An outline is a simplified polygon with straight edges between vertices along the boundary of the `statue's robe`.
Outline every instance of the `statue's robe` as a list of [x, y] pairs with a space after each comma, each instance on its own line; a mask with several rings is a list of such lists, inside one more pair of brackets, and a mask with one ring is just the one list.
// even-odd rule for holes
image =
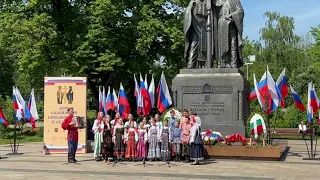
[[[207, 39], [206, 22], [207, 24], [206, 0], [197, 0], [195, 1], [191, 1], [185, 11], [184, 18], [184, 33], [185, 43], [184, 58], [187, 62], [187, 68], [201, 68], [205, 67], [206, 58], [206, 54], [208, 45], [207, 43], [212, 43], [212, 55], [214, 54], [213, 37], [209, 40]], [[211, 21], [211, 29], [213, 29], [213, 24]]]
[[[214, 32], [216, 37], [215, 42], [215, 46], [218, 47], [216, 50], [218, 64], [224, 67], [223, 63], [229, 64], [227, 57], [230, 56], [230, 33], [232, 30], [236, 30], [237, 50], [237, 68], [243, 66], [243, 59], [242, 52], [243, 44], [242, 40], [243, 26], [244, 11], [241, 4], [239, 0], [216, 0], [215, 3], [216, 7], [214, 11], [215, 12], [214, 17]], [[225, 19], [231, 13], [233, 22]]]

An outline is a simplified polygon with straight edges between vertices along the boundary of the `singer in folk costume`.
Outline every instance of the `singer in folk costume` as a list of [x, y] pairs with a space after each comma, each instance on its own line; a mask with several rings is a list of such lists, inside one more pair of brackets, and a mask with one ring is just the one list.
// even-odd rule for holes
[[94, 133], [94, 140], [95, 144], [94, 151], [94, 157], [96, 160], [97, 161], [101, 161], [102, 159], [100, 155], [101, 151], [101, 144], [103, 140], [103, 136], [104, 124], [102, 117], [103, 119], [103, 114], [104, 113], [100, 112], [97, 114], [97, 118], [94, 122], [94, 124], [92, 128], [92, 129]]
[[113, 148], [112, 137], [112, 133], [111, 122], [110, 124], [111, 119], [110, 115], [106, 115], [105, 117], [104, 126], [103, 134], [102, 136], [103, 140], [101, 148], [101, 153], [104, 160], [104, 162], [108, 162], [109, 160], [113, 155]]

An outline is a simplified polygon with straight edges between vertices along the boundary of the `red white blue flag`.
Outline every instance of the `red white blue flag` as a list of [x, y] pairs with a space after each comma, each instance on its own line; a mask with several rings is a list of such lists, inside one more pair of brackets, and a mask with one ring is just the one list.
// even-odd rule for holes
[[158, 99], [157, 102], [157, 107], [160, 112], [161, 113], [165, 111], [171, 104], [172, 106], [172, 102], [168, 86], [167, 85], [164, 73], [163, 71], [161, 77], [158, 87], [157, 92]]

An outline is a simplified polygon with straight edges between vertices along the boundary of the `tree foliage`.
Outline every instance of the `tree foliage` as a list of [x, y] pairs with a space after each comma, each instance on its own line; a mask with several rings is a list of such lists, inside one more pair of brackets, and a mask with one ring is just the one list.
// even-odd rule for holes
[[[65, 0], [17, 0], [0, 1], [0, 95], [5, 98], [10, 96], [13, 84], [18, 86], [23, 95], [28, 95], [32, 87], [39, 93], [43, 94], [43, 77], [48, 76], [87, 76], [88, 82], [90, 103], [98, 100], [98, 86], [111, 86], [118, 90], [119, 82], [123, 82], [133, 111], [135, 110], [133, 91], [134, 86], [133, 75], [153, 74], [156, 80], [160, 79], [161, 72], [165, 71], [168, 84], [185, 64], [183, 60], [184, 39], [183, 34], [183, 7], [187, 6], [189, 0], [101, 0], [81, 0], [77, 1]], [[295, 32], [295, 26], [293, 17], [283, 16], [276, 12], [267, 12], [263, 15], [267, 18], [265, 26], [260, 29], [261, 40], [250, 41], [248, 37], [243, 39], [245, 46], [243, 50], [244, 57], [251, 55], [256, 55], [256, 62], [249, 66], [249, 81], [253, 88], [253, 72], [259, 80], [265, 70], [267, 64], [275, 80], [281, 72], [283, 68], [287, 68], [288, 81], [302, 97], [306, 97], [306, 84], [310, 81], [314, 82], [317, 88], [320, 82], [317, 78], [320, 74], [320, 26], [312, 28], [310, 34], [303, 37], [298, 36]], [[295, 114], [293, 102], [290, 97], [286, 99], [287, 108], [283, 111], [279, 110], [272, 118], [292, 122]], [[257, 101], [251, 102], [252, 112], [261, 112]], [[295, 123], [283, 123], [292, 127]]]

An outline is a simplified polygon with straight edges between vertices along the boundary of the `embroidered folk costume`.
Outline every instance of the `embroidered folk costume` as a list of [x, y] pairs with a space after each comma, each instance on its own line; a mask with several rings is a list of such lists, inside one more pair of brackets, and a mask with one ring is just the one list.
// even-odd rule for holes
[[114, 132], [113, 136], [114, 142], [114, 155], [116, 156], [117, 160], [121, 159], [121, 157], [125, 155], [125, 151], [124, 136], [124, 126], [122, 124], [122, 119], [121, 121], [117, 121], [119, 122], [115, 125], [114, 129], [113, 133]]
[[188, 162], [189, 162], [189, 152], [190, 148], [189, 143], [190, 135], [190, 131], [192, 127], [191, 123], [189, 119], [190, 118], [185, 118], [186, 120], [182, 125], [181, 127], [182, 131], [182, 137], [181, 135], [182, 139], [181, 138], [182, 146], [182, 151], [181, 149], [182, 156], [186, 157], [185, 158], [185, 161]]
[[146, 146], [148, 138], [148, 134], [146, 129], [140, 127], [138, 130], [138, 139], [137, 150], [136, 157], [141, 160], [146, 158], [147, 156], [147, 146]]
[[154, 122], [154, 125], [149, 128], [148, 136], [149, 144], [148, 158], [157, 160], [156, 159], [161, 157], [159, 143], [159, 131], [158, 127], [157, 127]]
[[94, 140], [95, 144], [94, 149], [94, 158], [97, 160], [101, 160], [100, 154], [101, 152], [101, 142], [103, 141], [103, 137], [102, 134], [103, 136], [104, 122], [102, 120], [101, 116], [99, 117], [94, 121], [94, 125], [93, 125], [92, 129], [94, 133]]
[[169, 141], [169, 128], [167, 122], [165, 123], [167, 124], [160, 129], [160, 134], [159, 132], [161, 139], [161, 156], [163, 159], [163, 161], [166, 161], [170, 159], [170, 155], [169, 146], [170, 148]]
[[112, 139], [111, 126], [110, 122], [106, 121], [104, 125], [103, 133], [102, 137], [103, 137], [102, 147], [101, 149], [101, 153], [103, 157], [104, 160], [107, 160], [108, 158], [113, 156], [113, 146]]
[[199, 161], [204, 159], [204, 155], [203, 152], [204, 150], [203, 143], [200, 132], [200, 128], [199, 124], [195, 123], [191, 129], [191, 134], [190, 139], [189, 141], [191, 145], [190, 146], [190, 159], [195, 161], [191, 164], [195, 165], [199, 164]]
[[180, 161], [180, 146], [181, 140], [182, 130], [183, 129], [179, 128], [179, 122], [177, 122], [175, 123], [176, 127], [172, 128], [170, 128], [170, 140], [173, 145], [173, 150], [175, 157], [175, 161]]
[[128, 158], [130, 161], [130, 159], [134, 160], [136, 157], [136, 143], [138, 140], [138, 135], [136, 131], [136, 129], [131, 126], [131, 127], [126, 130], [126, 138], [125, 136], [126, 141], [126, 145], [127, 145], [126, 149], [125, 158]]
[[68, 162], [72, 163], [75, 162], [76, 162], [75, 155], [77, 150], [78, 142], [78, 129], [79, 128], [75, 127], [75, 124], [73, 120], [73, 114], [74, 110], [71, 108], [68, 109], [69, 116], [66, 117], [61, 125], [61, 126], [63, 129], [68, 131], [67, 140], [68, 138]]

